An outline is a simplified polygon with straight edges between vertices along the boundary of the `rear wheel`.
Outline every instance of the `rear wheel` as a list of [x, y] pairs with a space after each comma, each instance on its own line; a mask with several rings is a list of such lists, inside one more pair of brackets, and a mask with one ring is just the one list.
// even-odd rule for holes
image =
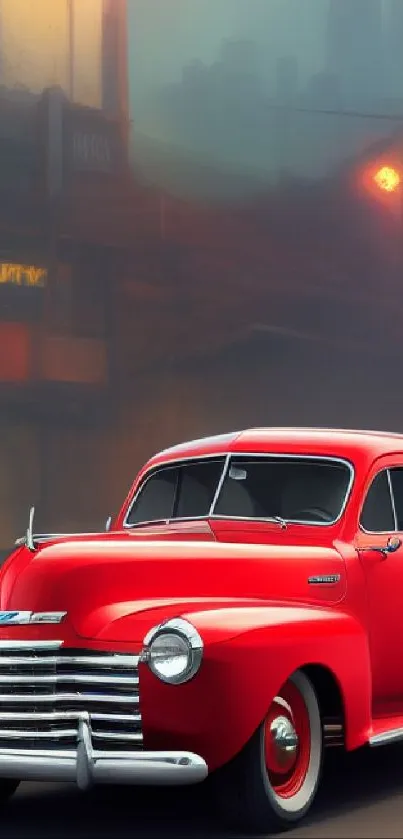
[[262, 833], [277, 832], [291, 827], [307, 813], [315, 797], [320, 779], [322, 765], [323, 743], [322, 728], [319, 707], [315, 692], [311, 683], [304, 673], [297, 671], [284, 685], [271, 704], [266, 718], [241, 753], [217, 775], [218, 804], [226, 821], [231, 821], [251, 832]]
[[12, 796], [18, 788], [20, 781], [12, 779], [0, 779], [0, 805], [5, 804]]

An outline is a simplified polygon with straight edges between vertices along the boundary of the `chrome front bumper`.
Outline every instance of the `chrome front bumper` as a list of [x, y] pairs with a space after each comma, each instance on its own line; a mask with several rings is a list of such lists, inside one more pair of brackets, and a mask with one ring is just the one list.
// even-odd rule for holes
[[11, 778], [23, 781], [75, 782], [81, 790], [86, 790], [95, 784], [150, 785], [187, 785], [201, 782], [207, 777], [208, 771], [207, 765], [201, 757], [193, 753], [172, 751], [150, 752], [145, 751], [131, 752], [109, 752], [93, 750], [90, 726], [85, 714], [79, 719], [77, 750], [40, 750], [4, 749], [0, 751], [0, 778]]

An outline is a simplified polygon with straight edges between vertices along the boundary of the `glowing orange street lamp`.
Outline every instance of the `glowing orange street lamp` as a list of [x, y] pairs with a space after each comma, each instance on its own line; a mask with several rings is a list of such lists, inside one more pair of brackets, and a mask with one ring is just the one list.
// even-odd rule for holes
[[385, 165], [379, 168], [372, 178], [379, 189], [388, 193], [396, 192], [401, 187], [401, 176], [398, 170], [393, 167]]

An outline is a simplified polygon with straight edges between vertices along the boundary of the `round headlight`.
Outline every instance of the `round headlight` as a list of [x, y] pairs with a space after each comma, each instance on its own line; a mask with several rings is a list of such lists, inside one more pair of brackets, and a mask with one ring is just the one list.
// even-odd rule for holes
[[181, 684], [191, 679], [199, 669], [201, 663], [203, 650], [203, 642], [197, 630], [187, 621], [179, 619], [169, 621], [154, 628], [146, 637], [143, 658], [148, 664], [152, 672], [162, 681], [172, 684]]

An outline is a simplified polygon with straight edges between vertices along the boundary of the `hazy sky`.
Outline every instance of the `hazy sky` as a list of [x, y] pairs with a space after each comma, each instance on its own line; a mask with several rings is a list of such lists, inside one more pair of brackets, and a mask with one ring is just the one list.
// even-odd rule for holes
[[221, 41], [228, 37], [252, 37], [264, 48], [267, 59], [267, 72], [271, 73], [272, 66], [279, 55], [294, 54], [300, 58], [302, 79], [323, 66], [324, 29], [329, 0], [128, 0], [129, 8], [131, 52], [131, 80], [134, 98], [151, 86], [167, 81], [176, 81], [180, 76], [182, 67], [194, 58], [200, 58], [209, 64], [216, 59]]
[[[294, 169], [305, 175], [320, 175], [349, 155], [358, 154], [367, 144], [390, 132], [391, 124], [378, 121], [371, 123], [364, 119], [341, 120], [301, 118], [287, 134], [290, 148], [281, 160], [275, 146], [283, 149], [284, 143], [275, 140], [276, 124], [267, 115], [267, 124], [253, 125], [246, 116], [233, 130], [215, 118], [192, 134], [192, 123], [197, 124], [197, 102], [194, 113], [195, 119], [169, 120], [153, 95], [154, 89], [168, 83], [180, 81], [183, 67], [198, 58], [210, 66], [219, 56], [220, 45], [224, 39], [251, 39], [257, 43], [262, 63], [261, 70], [268, 96], [275, 92], [275, 65], [279, 58], [293, 56], [298, 60], [300, 90], [304, 88], [310, 77], [326, 68], [329, 0], [129, 0], [130, 80], [133, 120], [138, 133], [203, 154], [212, 153], [215, 158], [256, 168], [259, 173]], [[364, 79], [364, 94], [359, 60], [356, 74], [353, 54], [351, 84], [341, 77], [343, 96], [360, 97], [371, 96], [371, 82]], [[336, 0], [350, 10], [354, 0]], [[397, 0], [383, 0], [384, 11], [391, 7]], [[359, 31], [362, 3], [357, 3]], [[370, 53], [369, 66], [378, 72]]]

